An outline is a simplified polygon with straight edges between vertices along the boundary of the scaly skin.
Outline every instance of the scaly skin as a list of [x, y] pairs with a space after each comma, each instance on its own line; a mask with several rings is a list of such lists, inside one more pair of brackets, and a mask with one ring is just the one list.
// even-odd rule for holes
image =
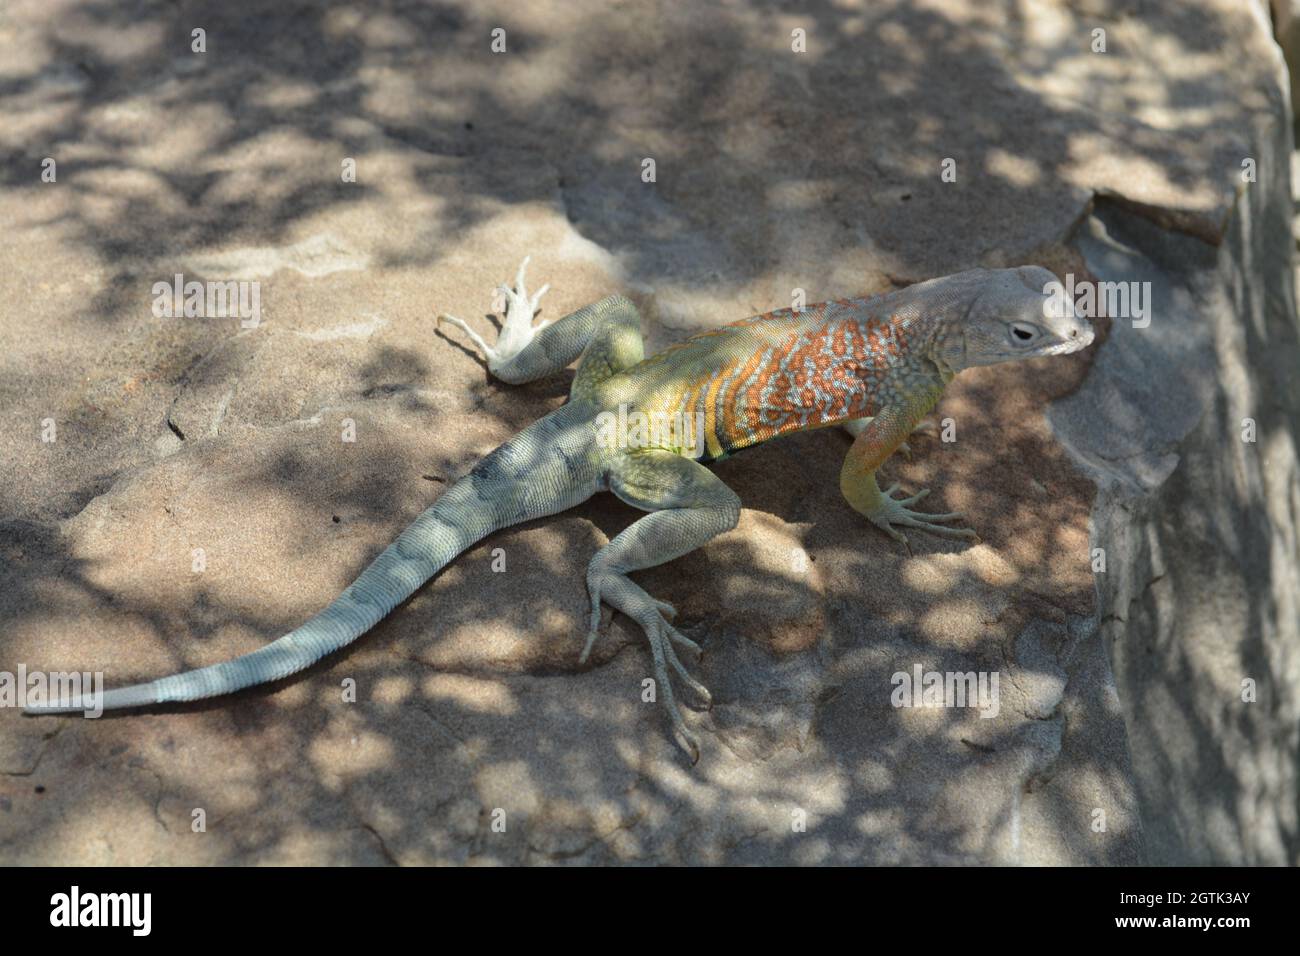
[[[592, 623], [580, 660], [585, 661], [598, 634], [601, 601], [632, 617], [648, 635], [657, 684], [678, 735], [696, 761], [699, 749], [675, 702], [670, 670], [706, 704], [710, 693], [682, 666], [675, 648], [700, 649], [671, 626], [673, 607], [650, 596], [627, 575], [682, 556], [738, 523], [741, 501], [705, 464], [790, 432], [841, 424], [855, 437], [839, 477], [848, 504], [900, 543], [906, 527], [955, 538], [974, 538], [974, 531], [949, 525], [960, 513], [929, 515], [911, 509], [928, 491], [901, 498], [878, 488], [875, 473], [938, 401], [951, 378], [966, 367], [1076, 351], [1090, 344], [1094, 333], [1067, 307], [1052, 315], [1044, 307], [1052, 274], [1040, 268], [976, 270], [926, 282], [884, 296], [843, 300], [760, 315], [696, 336], [647, 359], [643, 353], [639, 316], [631, 301], [615, 295], [551, 323], [531, 324], [544, 288], [530, 298], [524, 288], [526, 259], [507, 295], [508, 311], [496, 346], [490, 346], [459, 318], [438, 317], [464, 330], [484, 354], [495, 377], [515, 385], [556, 373], [581, 356], [569, 402], [488, 455], [418, 518], [329, 606], [298, 629], [257, 651], [221, 664], [106, 693], [100, 705], [110, 709], [208, 697], [283, 678], [356, 639], [465, 549], [500, 528], [562, 511], [605, 489], [647, 513], [595, 554], [587, 571]], [[72, 700], [27, 708], [32, 714], [94, 710], [90, 701]]]

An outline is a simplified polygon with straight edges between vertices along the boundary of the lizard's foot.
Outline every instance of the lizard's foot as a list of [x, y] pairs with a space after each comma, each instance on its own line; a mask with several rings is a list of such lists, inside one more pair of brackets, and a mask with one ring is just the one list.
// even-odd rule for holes
[[525, 271], [531, 257], [525, 257], [518, 270], [513, 289], [503, 283], [498, 289], [506, 296], [506, 312], [495, 348], [489, 345], [461, 319], [445, 314], [439, 314], [435, 320], [438, 325], [445, 321], [451, 323], [464, 331], [484, 355], [491, 371], [496, 372], [499, 367], [510, 360], [531, 343], [538, 332], [550, 323], [545, 320], [533, 327], [532, 323], [541, 298], [549, 289], [548, 283], [530, 297], [525, 288]]
[[933, 515], [911, 510], [909, 506], [925, 498], [929, 493], [929, 489], [923, 489], [911, 496], [896, 499], [891, 496], [900, 487], [895, 483], [882, 492], [879, 506], [867, 516], [870, 521], [900, 543], [907, 544], [907, 538], [893, 526], [897, 525], [922, 530], [945, 537], [973, 540], [979, 540], [978, 536], [972, 529], [952, 527], [937, 523], [964, 518], [963, 512], [953, 512]]
[[600, 620], [600, 604], [602, 599], [635, 620], [642, 628], [650, 643], [656, 683], [673, 722], [674, 729], [689, 752], [693, 763], [698, 761], [700, 753], [697, 739], [687, 728], [675, 698], [668, 671], [670, 667], [688, 688], [708, 706], [712, 706], [712, 697], [706, 687], [691, 675], [677, 657], [674, 642], [699, 654], [702, 648], [670, 625], [667, 619], [675, 616], [676, 611], [670, 604], [654, 599], [624, 574], [598, 567], [595, 561], [588, 573], [588, 586], [592, 603], [592, 624], [579, 661], [585, 663], [597, 637]]

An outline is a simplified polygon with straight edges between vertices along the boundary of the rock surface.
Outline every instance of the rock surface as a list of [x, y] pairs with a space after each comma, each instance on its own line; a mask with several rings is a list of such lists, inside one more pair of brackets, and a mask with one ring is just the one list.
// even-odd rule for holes
[[[849, 440], [834, 432], [794, 436], [718, 465], [747, 508], [738, 528], [685, 558], [637, 576], [707, 649], [697, 671], [717, 698], [713, 711], [687, 713], [704, 751], [694, 768], [671, 742], [662, 709], [640, 700], [649, 654], [631, 622], [616, 616], [584, 667], [585, 562], [636, 515], [611, 498], [485, 540], [347, 651], [286, 682], [233, 697], [89, 721], [0, 713], [0, 863], [1042, 863], [1297, 862], [1299, 378], [1291, 251], [1287, 77], [1261, 2], [1138, 3], [992, 2], [814, 4], [797, 15], [766, 5], [548, 3], [217, 5], [19, 0], [0, 9], [0, 245], [0, 669], [101, 670], [110, 686], [230, 658], [285, 633], [332, 598], [411, 518], [486, 451], [564, 400], [571, 374], [515, 390], [492, 381], [458, 334], [435, 334], [431, 316], [447, 310], [488, 331], [492, 291], [528, 253], [551, 319], [616, 290], [642, 305], [649, 345], [791, 302], [858, 294], [971, 267], [1040, 262], [1065, 275], [1150, 281], [1157, 301], [1150, 327], [1101, 319], [1102, 343], [1085, 355], [963, 374], [938, 409], [957, 441], [922, 435], [889, 475], [969, 514], [984, 541], [970, 548], [914, 534], [910, 554], [861, 524], [834, 481]], [[914, 669], [999, 674], [998, 713], [891, 706], [892, 675]], [[185, 278], [260, 282], [261, 320], [155, 317], [153, 285]]]

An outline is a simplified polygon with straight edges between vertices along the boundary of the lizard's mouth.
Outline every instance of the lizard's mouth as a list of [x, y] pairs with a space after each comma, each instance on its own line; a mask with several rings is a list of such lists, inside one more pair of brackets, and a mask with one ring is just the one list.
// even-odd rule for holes
[[1086, 323], [1082, 323], [1076, 328], [1071, 330], [1068, 337], [1059, 342], [1044, 349], [1042, 354], [1051, 355], [1068, 354], [1083, 350], [1091, 345], [1095, 339], [1095, 331]]

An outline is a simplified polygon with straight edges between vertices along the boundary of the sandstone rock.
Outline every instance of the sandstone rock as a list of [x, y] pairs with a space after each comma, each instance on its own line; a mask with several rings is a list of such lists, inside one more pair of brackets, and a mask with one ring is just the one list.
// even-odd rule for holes
[[[188, 51], [188, 22], [170, 7], [17, 1], [0, 10], [0, 250], [0, 668], [99, 669], [112, 685], [225, 659], [275, 638], [321, 607], [478, 457], [564, 400], [571, 375], [515, 389], [494, 382], [454, 330], [433, 331], [440, 310], [489, 330], [493, 290], [528, 253], [550, 319], [617, 290], [637, 298], [652, 350], [698, 329], [787, 304], [876, 291], [969, 267], [1041, 262], [1065, 275], [1151, 281], [1157, 305], [1149, 328], [1101, 319], [1102, 341], [1085, 355], [963, 374], [890, 476], [968, 514], [984, 540], [972, 547], [914, 534], [908, 553], [863, 524], [841, 499], [835, 478], [849, 441], [837, 432], [808, 433], [739, 455], [716, 468], [746, 504], [740, 526], [701, 550], [637, 577], [707, 650], [696, 667], [717, 705], [686, 715], [704, 745], [695, 768], [671, 742], [662, 709], [640, 699], [649, 657], [636, 627], [608, 612], [591, 662], [577, 664], [589, 613], [582, 575], [591, 554], [638, 515], [609, 497], [481, 542], [353, 647], [284, 683], [226, 698], [89, 721], [0, 714], [0, 863], [1295, 863], [1297, 748], [1297, 329], [1291, 261], [1287, 79], [1260, 2], [1210, 0], [1155, 6], [1034, 4], [1034, 17], [1009, 17], [1010, 3], [820, 5], [800, 15], [732, 5], [476, 4], [472, 14], [400, 1], [381, 12], [213, 9], [206, 55]], [[262, 322], [154, 316], [152, 286], [174, 277], [259, 282]], [[893, 706], [896, 674], [921, 670], [999, 675], [997, 711]], [[507, 29], [508, 53], [490, 53], [489, 28]], [[1258, 441], [1241, 442], [1241, 419], [1256, 420]], [[44, 158], [57, 160], [57, 182], [40, 181]]]

